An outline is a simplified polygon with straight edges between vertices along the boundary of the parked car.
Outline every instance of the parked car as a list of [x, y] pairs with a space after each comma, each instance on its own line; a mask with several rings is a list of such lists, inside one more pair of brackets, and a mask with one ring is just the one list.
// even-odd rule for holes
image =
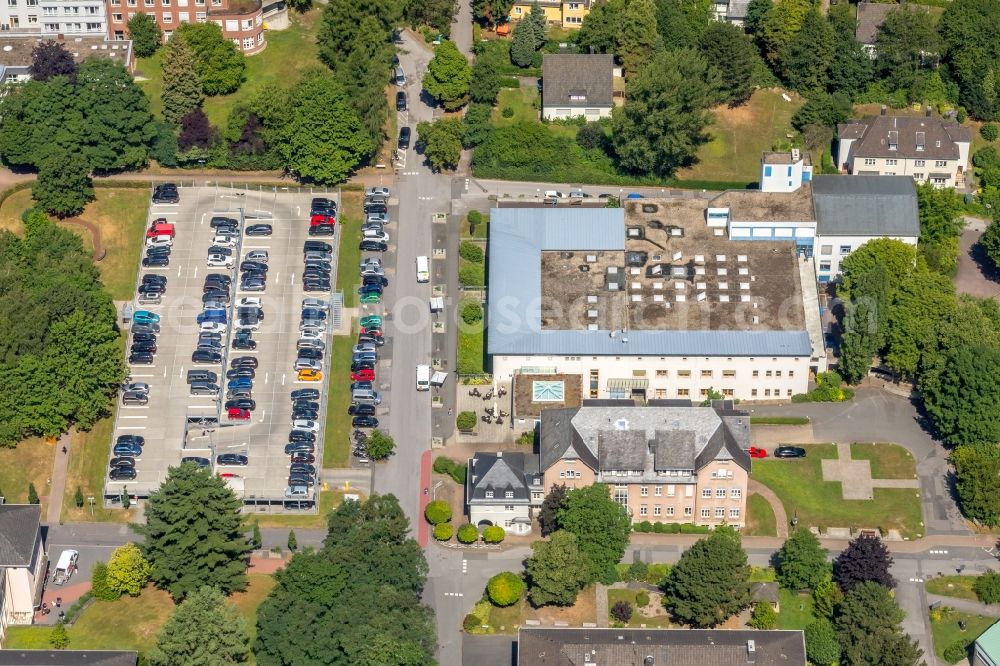
[[319, 351], [325, 351], [325, 343], [320, 340], [304, 339], [299, 339], [296, 344], [296, 348], [299, 350], [308, 349]]
[[172, 183], [163, 183], [154, 187], [152, 199], [154, 204], [175, 204], [179, 203], [179, 193], [177, 187]]
[[310, 209], [310, 215], [323, 213], [324, 214], [335, 214], [337, 209], [336, 203], [332, 200], [328, 198], [318, 197], [312, 198]]
[[255, 377], [256, 370], [254, 368], [247, 366], [240, 366], [229, 370], [226, 374], [226, 379], [234, 379], [240, 377], [246, 377], [252, 379]]
[[389, 280], [382, 275], [362, 275], [362, 283], [364, 286], [373, 285], [384, 287], [388, 286]]
[[330, 280], [304, 280], [303, 285], [304, 292], [313, 293], [330, 292], [332, 286]]
[[202, 468], [210, 467], [211, 463], [209, 459], [207, 458], [196, 456], [186, 456], [181, 458], [181, 464], [192, 463]]
[[257, 343], [250, 336], [250, 331], [240, 331], [234, 336], [232, 344], [232, 349], [243, 351], [251, 351], [256, 349]]
[[290, 474], [303, 473], [312, 476], [316, 475], [316, 469], [313, 464], [305, 463], [293, 463], [290, 466]]
[[401, 112], [406, 110], [407, 106], [407, 100], [406, 93], [402, 91], [398, 91], [396, 95], [396, 110]]
[[363, 368], [351, 373], [351, 381], [374, 381], [376, 376], [374, 370], [370, 368]]
[[196, 350], [192, 355], [192, 363], [199, 364], [218, 364], [222, 362], [222, 354], [216, 351], [204, 350]]
[[288, 438], [290, 442], [305, 442], [314, 443], [316, 439], [316, 434], [310, 431], [292, 429], [290, 432]]
[[319, 419], [319, 414], [318, 410], [301, 407], [293, 407], [291, 418], [295, 419], [314, 420]]
[[245, 409], [251, 411], [255, 410], [256, 404], [252, 398], [242, 397], [232, 399], [225, 402], [224, 407], [227, 410], [235, 408], [240, 409]]
[[149, 399], [147, 393], [137, 392], [126, 392], [122, 394], [122, 403], [125, 405], [146, 405]]
[[251, 418], [251, 414], [249, 410], [237, 408], [232, 408], [227, 410], [227, 415], [230, 420], [248, 420]]
[[777, 458], [801, 458], [806, 456], [806, 451], [804, 448], [795, 446], [779, 446], [773, 450], [772, 455]]
[[234, 264], [235, 261], [233, 257], [219, 254], [210, 254], [207, 259], [207, 266], [211, 268], [220, 267], [231, 268]]
[[113, 452], [114, 456], [131, 456], [133, 457], [140, 456], [142, 452], [141, 446], [133, 442], [122, 442], [120, 441], [114, 445]]
[[216, 383], [218, 379], [218, 375], [214, 372], [205, 370], [196, 370], [194, 369], [187, 372], [187, 382], [190, 383], [197, 381], [203, 381]]
[[758, 459], [767, 457], [767, 453], [766, 449], [761, 448], [752, 446], [744, 450], [752, 458], [756, 458]]
[[315, 462], [315, 456], [310, 453], [294, 453], [290, 455], [290, 464], [302, 463], [311, 464]]
[[109, 480], [114, 481], [128, 481], [133, 480], [137, 477], [137, 473], [135, 467], [116, 467], [109, 470]]
[[402, 150], [408, 149], [410, 145], [411, 133], [411, 128], [407, 126], [403, 126], [400, 130], [398, 142], [398, 148]]
[[360, 334], [358, 338], [358, 344], [374, 344], [377, 346], [383, 346], [385, 343], [385, 338], [379, 335], [364, 334]]
[[363, 229], [363, 239], [379, 241], [385, 243], [389, 243], [389, 235], [385, 231], [373, 229]]
[[309, 491], [307, 486], [298, 485], [296, 486], [288, 486], [284, 492], [284, 497], [289, 499], [309, 497]]
[[151, 256], [147, 254], [143, 259], [141, 263], [144, 268], [148, 268], [165, 267], [169, 266], [169, 256]]
[[312, 454], [315, 450], [315, 446], [313, 443], [305, 442], [291, 442], [285, 445], [284, 450], [286, 454], [305, 453]]
[[132, 321], [137, 324], [147, 324], [158, 323], [160, 320], [160, 316], [149, 311], [143, 310], [138, 310], [133, 315]]
[[351, 405], [348, 410], [348, 414], [352, 416], [374, 416], [376, 408], [374, 405], [362, 404], [357, 405]]
[[248, 456], [242, 454], [228, 453], [217, 455], [215, 464], [223, 466], [247, 466], [249, 461]]
[[378, 419], [373, 416], [355, 416], [352, 420], [352, 426], [358, 428], [377, 428], [379, 424]]
[[323, 373], [319, 370], [307, 369], [303, 369], [298, 371], [297, 380], [300, 381], [305, 381], [310, 382], [317, 381], [322, 381], [323, 377]]
[[351, 370], [353, 372], [357, 372], [361, 370], [368, 369], [374, 370], [375, 366], [375, 361], [363, 361], [359, 360], [352, 363]]
[[135, 467], [135, 458], [132, 456], [118, 456], [111, 458], [109, 467]]
[[308, 370], [320, 371], [322, 369], [322, 365], [321, 361], [315, 359], [299, 357], [296, 360], [293, 365], [293, 369], [297, 371]]
[[196, 382], [189, 385], [189, 392], [192, 396], [196, 395], [217, 396], [220, 392], [220, 388], [217, 384], [204, 382]]
[[124, 385], [123, 391], [127, 392], [148, 393], [150, 389], [149, 384], [144, 382], [131, 382]]
[[364, 304], [377, 304], [381, 302], [381, 293], [377, 292], [366, 292], [360, 296], [360, 302]]
[[371, 251], [384, 252], [389, 248], [385, 242], [374, 240], [362, 240], [359, 245], [359, 249], [362, 251]]
[[323, 241], [307, 240], [304, 244], [303, 249], [304, 253], [309, 252], [321, 252], [328, 253], [332, 252], [332, 247], [330, 244]]
[[154, 355], [150, 352], [132, 352], [127, 360], [130, 365], [151, 365], [154, 361]]
[[266, 287], [266, 283], [264, 279], [258, 279], [251, 279], [243, 280], [240, 285], [240, 290], [250, 292], [264, 292]]
[[244, 367], [251, 367], [255, 369], [259, 367], [259, 362], [257, 358], [252, 356], [240, 356], [231, 360], [230, 365], [231, 368]]
[[320, 349], [307, 348], [303, 348], [298, 350], [298, 358], [303, 359], [311, 359], [319, 361], [323, 360], [323, 353]]
[[255, 224], [247, 227], [245, 233], [248, 237], [255, 237], [270, 236], [272, 233], [272, 225], [268, 224]]
[[291, 398], [293, 401], [297, 400], [308, 399], [310, 400], [319, 399], [320, 395], [319, 389], [309, 388], [304, 389], [298, 389], [291, 392]]
[[255, 249], [250, 251], [245, 255], [244, 259], [248, 261], [260, 262], [266, 264], [269, 260], [269, 254], [267, 249]]
[[369, 315], [361, 318], [359, 323], [362, 328], [376, 327], [380, 327], [383, 322], [382, 317], [378, 315]]

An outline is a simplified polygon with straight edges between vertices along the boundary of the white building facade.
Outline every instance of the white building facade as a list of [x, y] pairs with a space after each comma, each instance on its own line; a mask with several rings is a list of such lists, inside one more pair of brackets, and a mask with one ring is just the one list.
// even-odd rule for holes
[[107, 31], [107, 18], [104, 0], [6, 0], [5, 5], [0, 8], [0, 30], [14, 33], [84, 35], [103, 36]]

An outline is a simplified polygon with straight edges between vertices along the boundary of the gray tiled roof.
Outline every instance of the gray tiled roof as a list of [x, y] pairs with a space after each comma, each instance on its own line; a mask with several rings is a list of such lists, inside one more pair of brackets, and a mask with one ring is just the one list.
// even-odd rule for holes
[[[578, 107], [598, 108], [613, 106], [613, 75], [614, 59], [613, 55], [591, 54], [543, 54], [543, 106]], [[584, 100], [572, 100], [571, 96], [583, 95]]]
[[[649, 656], [655, 666], [806, 666], [803, 632], [799, 631], [654, 629], [542, 628], [521, 628], [518, 635], [517, 666], [583, 666], [588, 663], [603, 666], [641, 666]], [[748, 651], [752, 643], [753, 655]]]
[[959, 160], [961, 155], [957, 142], [971, 143], [972, 137], [971, 129], [937, 117], [917, 116], [887, 116], [870, 117], [838, 126], [838, 137], [844, 139], [856, 139], [849, 150], [854, 158], [892, 158], [938, 160]]
[[[513, 453], [490, 453], [476, 452], [470, 464], [469, 503], [488, 503], [513, 499], [517, 503], [527, 502], [530, 498], [530, 489], [533, 478], [538, 475], [536, 456], [517, 452]], [[494, 494], [493, 498], [487, 498], [485, 493], [491, 489]], [[513, 492], [513, 498], [506, 498], [505, 493], [509, 490]]]
[[632, 470], [644, 468], [647, 455], [647, 440], [645, 432], [636, 430], [600, 430], [597, 435], [598, 439], [597, 451], [600, 469]]
[[549, 409], [541, 411], [541, 421], [539, 442], [539, 462], [540, 468], [543, 472], [558, 460], [562, 458], [569, 458], [578, 459], [592, 469], [596, 469], [598, 465], [596, 452], [587, 447], [572, 424], [573, 417], [579, 412], [580, 408], [563, 408], [561, 409]]
[[656, 430], [653, 441], [654, 469], [659, 470], [682, 469], [695, 469], [696, 447], [696, 432], [689, 430], [676, 430], [672, 431]]
[[40, 523], [41, 507], [33, 504], [23, 505], [5, 504], [0, 506], [0, 566], [13, 567], [28, 567], [31, 563]]
[[26, 650], [6, 649], [0, 651], [0, 666], [135, 666], [137, 662], [137, 652], [131, 651], [85, 650]]
[[918, 238], [920, 233], [916, 189], [912, 178], [908, 176], [872, 176], [858, 175], [850, 176], [818, 175], [813, 177], [813, 192], [817, 223], [817, 236], [900, 236]]
[[890, 11], [901, 6], [900, 4], [875, 2], [859, 2], [857, 9], [857, 15], [856, 40], [862, 44], [874, 44], [878, 31], [886, 16]]

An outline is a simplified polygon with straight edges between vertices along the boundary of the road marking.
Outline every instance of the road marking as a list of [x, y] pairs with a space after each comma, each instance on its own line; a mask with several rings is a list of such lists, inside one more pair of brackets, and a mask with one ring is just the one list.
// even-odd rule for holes
[[184, 372], [184, 365], [180, 366], [178, 372], [178, 376], [179, 378], [183, 376]]
[[187, 408], [208, 409], [214, 409], [216, 408], [212, 405], [190, 405], [190, 404], [186, 406]]
[[137, 415], [135, 416], [120, 416], [119, 418], [124, 420], [125, 419], [146, 419], [149, 417], [145, 415]]
[[285, 385], [286, 381], [286, 374], [283, 373], [282, 376], [282, 385]]
[[265, 374], [264, 383], [267, 384], [268, 384], [269, 378], [269, 372], [266, 372]]
[[163, 377], [166, 378], [167, 374], [167, 368], [165, 367], [163, 371]]
[[120, 409], [136, 409], [145, 410], [150, 409], [150, 405], [122, 405]]
[[205, 221], [205, 216], [206, 218], [207, 213], [203, 213], [201, 217], [200, 224], [203, 225], [204, 225]]
[[949, 550], [931, 550], [930, 549], [929, 554], [948, 554]]
[[297, 205], [296, 208], [296, 215], [299, 216], [301, 215], [301, 207]]
[[122, 425], [118, 427], [118, 430], [145, 430], [148, 428], [145, 426], [132, 426]]
[[294, 271], [291, 275], [290, 281], [290, 285], [294, 285], [295, 280], [295, 276]]
[[261, 411], [261, 417], [259, 422], [263, 423], [265, 420], [266, 409]]
[[280, 284], [280, 272], [277, 272], [275, 278], [275, 284]]
[[131, 377], [134, 378], [140, 378], [153, 377], [156, 375], [152, 374], [132, 374]]
[[449, 597], [463, 597], [464, 595], [463, 593], [459, 592], [446, 592], [445, 591], [444, 596]]
[[912, 582], [919, 583], [923, 583], [924, 581], [924, 579], [920, 578], [910, 578], [909, 581]]
[[197, 278], [198, 272], [198, 266], [195, 266], [193, 276], [195, 278]]
[[177, 276], [179, 277], [181, 276], [182, 266], [178, 266], [177, 271]]

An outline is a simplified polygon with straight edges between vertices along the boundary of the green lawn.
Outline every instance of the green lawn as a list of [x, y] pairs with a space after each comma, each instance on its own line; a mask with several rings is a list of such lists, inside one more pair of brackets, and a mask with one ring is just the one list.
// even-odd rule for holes
[[870, 460], [872, 478], [895, 479], [916, 479], [915, 462], [913, 456], [904, 447], [895, 444], [853, 443], [851, 447], [852, 460]]
[[787, 425], [791, 426], [806, 425], [811, 421], [808, 417], [799, 417], [789, 416], [785, 417], [779, 416], [755, 416], [751, 418], [751, 425]]
[[478, 330], [467, 330], [473, 328], [463, 324], [459, 326], [458, 337], [457, 370], [460, 375], [475, 375], [484, 373], [484, 346], [485, 334], [480, 325]]
[[[944, 614], [940, 621], [931, 621], [932, 632], [935, 654], [943, 659], [944, 650], [952, 643], [959, 640], [969, 643], [973, 641], [988, 628], [997, 621], [997, 618], [955, 611], [951, 611]], [[966, 630], [962, 632], [957, 624], [963, 620], [967, 623]]]
[[[492, 118], [494, 123], [501, 126], [515, 124], [519, 122], [533, 122], [539, 120], [539, 110], [536, 105], [540, 102], [537, 87], [522, 88], [502, 88], [499, 93], [497, 104], [493, 110]], [[511, 108], [514, 113], [512, 117], [505, 118], [502, 113], [504, 108]]]
[[753, 493], [747, 499], [747, 525], [741, 532], [748, 536], [777, 536], [776, 518], [773, 510], [767, 500], [759, 494]]
[[340, 468], [348, 466], [351, 444], [351, 430], [350, 419], [347, 413], [351, 403], [349, 378], [354, 340], [353, 336], [331, 336], [331, 361], [328, 382], [328, 391], [327, 416], [324, 441], [323, 468]]
[[781, 588], [779, 592], [779, 606], [778, 629], [793, 630], [802, 630], [815, 619], [813, 615], [813, 601], [811, 595], [797, 593]]
[[[322, 9], [316, 8], [302, 15], [294, 11], [289, 11], [290, 27], [282, 31], [270, 31], [266, 33], [267, 47], [262, 53], [246, 58], [246, 81], [237, 92], [230, 95], [206, 98], [204, 105], [205, 112], [213, 124], [220, 127], [224, 126], [231, 108], [237, 103], [250, 99], [259, 89], [268, 84], [275, 83], [286, 85], [296, 80], [298, 73], [310, 66], [319, 64], [316, 34]], [[162, 116], [162, 61], [164, 50], [160, 49], [153, 57], [137, 60], [137, 75], [148, 80], [139, 82], [151, 99], [151, 105], [155, 114]]]
[[34, 483], [42, 504], [42, 515], [44, 519], [47, 502], [48, 488], [47, 481], [51, 476], [54, 453], [54, 445], [48, 443], [42, 438], [30, 438], [19, 442], [15, 448], [0, 448], [0, 494], [6, 498], [6, 503], [27, 503], [28, 483]]
[[341, 193], [340, 244], [338, 261], [337, 282], [337, 289], [344, 293], [344, 306], [348, 308], [357, 307], [358, 303], [359, 266], [360, 260], [361, 221], [363, 212], [363, 192], [350, 190]]
[[608, 596], [609, 622], [614, 623], [618, 621], [610, 616], [610, 609], [619, 601], [626, 601], [633, 606], [633, 614], [630, 620], [626, 626], [634, 628], [639, 628], [641, 624], [645, 624], [647, 628], [666, 628], [671, 626], [669, 615], [665, 615], [653, 617], [647, 617], [640, 615], [636, 609], [636, 598], [637, 590], [615, 588], [607, 590]]
[[[133, 517], [133, 510], [106, 509], [101, 500], [114, 426], [114, 414], [96, 423], [89, 432], [73, 431], [69, 454], [68, 472], [61, 515], [63, 522], [86, 522], [90, 521], [111, 522], [129, 522]], [[79, 508], [75, 504], [75, 490], [79, 486], [85, 499], [90, 496], [96, 497], [93, 509], [85, 502], [84, 506]]]
[[803, 527], [876, 527], [885, 530], [892, 528], [899, 530], [904, 537], [914, 538], [922, 535], [920, 504], [916, 489], [895, 489], [875, 488], [873, 500], [843, 500], [840, 482], [829, 482], [822, 479], [821, 458], [836, 458], [836, 448], [833, 444], [803, 445], [807, 452], [806, 458], [787, 460], [754, 460], [752, 477], [767, 486], [779, 496], [789, 516], [797, 515]]
[[459, 274], [459, 282], [462, 286], [475, 287], [480, 287], [485, 286], [486, 282], [485, 263], [478, 263], [472, 262], [460, 257], [458, 266]]
[[462, 240], [469, 239], [485, 239], [488, 237], [489, 215], [485, 214], [483, 217], [483, 221], [479, 224], [470, 233], [470, 226], [467, 218], [460, 224], [460, 237]]
[[946, 596], [975, 601], [979, 600], [972, 588], [972, 586], [978, 576], [967, 576], [953, 575], [928, 579], [925, 584], [926, 591], [931, 594]]

